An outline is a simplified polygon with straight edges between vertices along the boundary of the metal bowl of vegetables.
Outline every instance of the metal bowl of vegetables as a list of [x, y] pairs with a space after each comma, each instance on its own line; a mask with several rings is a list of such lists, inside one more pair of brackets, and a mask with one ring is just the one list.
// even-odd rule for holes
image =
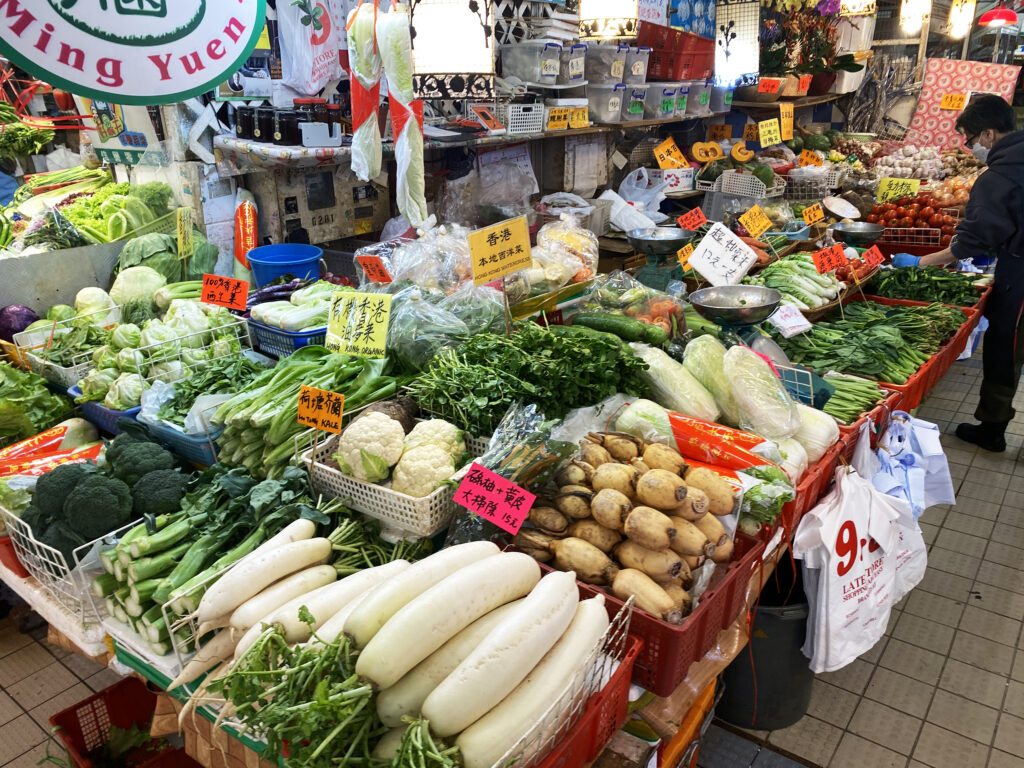
[[882, 236], [884, 228], [878, 224], [863, 222], [838, 222], [832, 228], [835, 239], [851, 246], [870, 246]]
[[719, 325], [730, 326], [753, 325], [764, 321], [775, 311], [782, 299], [782, 295], [778, 290], [759, 286], [737, 285], [727, 285], [700, 289], [690, 293], [688, 299], [696, 311], [705, 318]]
[[673, 227], [654, 227], [630, 230], [626, 233], [629, 243], [637, 252], [650, 256], [658, 256], [674, 254], [695, 234], [691, 231]]

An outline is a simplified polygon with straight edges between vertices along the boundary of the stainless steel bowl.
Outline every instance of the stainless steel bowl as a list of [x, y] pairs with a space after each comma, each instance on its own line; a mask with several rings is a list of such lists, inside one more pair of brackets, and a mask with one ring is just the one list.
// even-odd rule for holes
[[882, 236], [884, 229], [881, 225], [864, 222], [841, 222], [833, 225], [832, 229], [836, 240], [852, 246], [870, 246]]
[[638, 252], [649, 256], [674, 255], [683, 245], [685, 241], [693, 237], [694, 233], [690, 231], [672, 227], [654, 227], [630, 230], [626, 233], [629, 244]]
[[732, 326], [751, 325], [763, 322], [775, 311], [782, 299], [781, 293], [775, 289], [758, 286], [736, 285], [704, 288], [690, 293], [688, 299], [696, 311], [705, 318], [720, 325]]

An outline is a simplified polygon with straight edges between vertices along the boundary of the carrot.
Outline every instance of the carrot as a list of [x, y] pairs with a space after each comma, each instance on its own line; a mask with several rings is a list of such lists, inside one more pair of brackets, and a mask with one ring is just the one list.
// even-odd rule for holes
[[740, 240], [749, 246], [756, 249], [766, 249], [770, 247], [769, 244], [763, 242], [753, 238], [744, 236], [739, 236]]

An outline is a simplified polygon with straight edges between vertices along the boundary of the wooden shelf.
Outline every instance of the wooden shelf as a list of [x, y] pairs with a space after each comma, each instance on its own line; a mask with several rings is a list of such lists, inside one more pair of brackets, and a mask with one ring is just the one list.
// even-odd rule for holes
[[738, 101], [734, 100], [732, 103], [733, 108], [751, 110], [775, 111], [781, 103], [793, 103], [794, 109], [805, 108], [834, 101], [846, 94], [825, 94], [820, 96], [806, 97], [801, 97], [794, 100], [782, 99], [771, 102], [756, 102]]

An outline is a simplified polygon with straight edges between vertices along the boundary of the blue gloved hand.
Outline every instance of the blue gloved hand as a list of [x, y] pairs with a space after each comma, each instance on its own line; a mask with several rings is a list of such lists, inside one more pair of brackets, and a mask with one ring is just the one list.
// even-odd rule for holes
[[892, 256], [892, 263], [894, 267], [914, 267], [919, 266], [920, 258], [906, 253], [899, 253]]

